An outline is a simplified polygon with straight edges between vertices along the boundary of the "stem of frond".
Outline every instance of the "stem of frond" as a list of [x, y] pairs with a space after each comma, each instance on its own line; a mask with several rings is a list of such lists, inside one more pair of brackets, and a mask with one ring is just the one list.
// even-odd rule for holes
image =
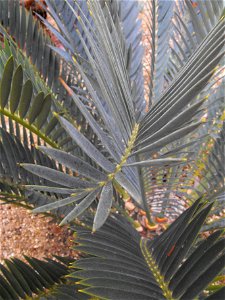
[[99, 182], [99, 185], [100, 187], [106, 185], [109, 181], [113, 181], [115, 177], [116, 174], [119, 173], [124, 165], [125, 163], [126, 165], [127, 160], [130, 155], [137, 137], [139, 126], [139, 124], [135, 124], [135, 125], [132, 132], [130, 139], [128, 143], [128, 145], [124, 152], [124, 154], [121, 158], [121, 160], [119, 164], [118, 163], [113, 173], [108, 174], [108, 180], [106, 181]]
[[4, 109], [0, 108], [0, 113], [4, 115], [18, 123], [23, 126], [29, 130], [33, 133], [35, 134], [44, 141], [51, 146], [55, 148], [59, 148], [57, 144], [50, 139], [44, 134], [40, 131], [33, 125], [31, 125], [27, 122], [15, 114], [9, 113], [11, 112], [6, 109]]
[[140, 241], [140, 247], [143, 255], [149, 267], [149, 268], [154, 276], [156, 281], [159, 285], [163, 292], [164, 297], [169, 300], [174, 300], [173, 296], [172, 298], [172, 293], [168, 286], [168, 285], [164, 278], [161, 274], [157, 264], [147, 246], [148, 239], [144, 238], [143, 237]]

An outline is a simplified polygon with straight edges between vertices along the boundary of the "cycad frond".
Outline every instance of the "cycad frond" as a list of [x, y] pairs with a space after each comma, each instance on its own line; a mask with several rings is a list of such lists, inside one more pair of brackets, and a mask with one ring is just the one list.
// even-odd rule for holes
[[[152, 38], [150, 109], [145, 112], [142, 66], [142, 51], [138, 3], [134, 1], [103, 0], [99, 1], [46, 0], [48, 12], [59, 27], [53, 26], [39, 15], [44, 24], [61, 43], [61, 47], [55, 47], [33, 17], [18, 2], [7, 0], [0, 4], [0, 28], [4, 40], [0, 52], [0, 197], [5, 201], [27, 203], [38, 213], [51, 211], [61, 219], [61, 225], [71, 222], [76, 223], [78, 249], [89, 256], [74, 263], [75, 270], [70, 276], [82, 280], [78, 284], [84, 286], [84, 293], [102, 299], [192, 299], [196, 297], [214, 299], [220, 295], [223, 290], [211, 295], [208, 285], [221, 271], [224, 266], [224, 241], [221, 230], [215, 232], [203, 241], [200, 231], [221, 227], [223, 219], [216, 223], [203, 225], [209, 214], [219, 214], [224, 194], [224, 170], [221, 166], [224, 161], [224, 125], [222, 85], [223, 68], [225, 20], [220, 0], [212, 2], [197, 1], [197, 8], [193, 8], [190, 1], [152, 1], [150, 5]], [[1, 265], [0, 288], [5, 296], [15, 298], [33, 296], [36, 287], [27, 274], [31, 274], [40, 290], [60, 280], [54, 294], [42, 296], [48, 299], [84, 299], [77, 294], [72, 296], [73, 289], [62, 283], [59, 263], [43, 262], [27, 258], [31, 268], [16, 260], [6, 261], [7, 268]], [[151, 224], [151, 214], [165, 213], [172, 220], [177, 218], [165, 232], [153, 240], [140, 237], [138, 233], [120, 214], [126, 212], [117, 203], [123, 196], [130, 197], [137, 207], [145, 210]], [[213, 145], [206, 158], [201, 156], [204, 144], [208, 142], [207, 133], [211, 134]], [[199, 173], [202, 177], [198, 185], [193, 185], [193, 180]], [[110, 216], [111, 208], [115, 205], [116, 213]], [[219, 129], [214, 126], [215, 120], [220, 120]], [[89, 209], [93, 218], [83, 214]], [[196, 167], [202, 167], [203, 162], [204, 166], [197, 175]], [[211, 210], [215, 199], [219, 204]], [[196, 193], [189, 194], [194, 187]], [[208, 124], [202, 125], [207, 118]]]
[[151, 7], [151, 15], [157, 15], [157, 20], [155, 17], [155, 24], [151, 26], [152, 45], [155, 45], [152, 52], [151, 57], [155, 56], [154, 60], [155, 64], [153, 66], [156, 73], [154, 77], [154, 92], [151, 92], [152, 96], [149, 102], [155, 102], [159, 100], [161, 94], [172, 82], [177, 76], [181, 69], [203, 41], [219, 20], [222, 14], [224, 7], [222, 1], [195, 1], [195, 8], [191, 1], [172, 1], [156, 0]]
[[35, 134], [45, 142], [54, 147], [57, 147], [57, 144], [51, 139], [45, 133], [48, 127], [54, 116], [50, 117], [50, 112], [52, 104], [51, 94], [46, 95], [42, 92], [37, 93], [39, 94], [34, 94], [32, 81], [28, 79], [26, 80], [23, 79], [23, 69], [21, 65], [14, 67], [14, 60], [12, 55], [8, 60], [4, 68], [0, 84], [1, 84], [0, 95], [0, 113], [21, 125]]
[[211, 206], [206, 205], [199, 199], [195, 204], [181, 215], [161, 236], [157, 237], [153, 241], [145, 238], [140, 238], [138, 234], [126, 220], [117, 215], [110, 217], [103, 227], [95, 234], [85, 229], [77, 228], [77, 244], [76, 249], [88, 253], [88, 257], [77, 261], [72, 265], [76, 268], [81, 269], [69, 275], [80, 280], [80, 284], [84, 286], [83, 292], [89, 295], [100, 297], [100, 299], [128, 299], [130, 296], [133, 299], [195, 299], [199, 294], [207, 296], [201, 293], [213, 279], [224, 268], [224, 239], [221, 237], [222, 231], [218, 231], [214, 233], [205, 240], [196, 243], [196, 237], [210, 210]]
[[[140, 10], [138, 1], [107, 1], [105, 5], [104, 0], [101, 4], [101, 9], [105, 10], [104, 6], [107, 6], [114, 22], [117, 30], [121, 30], [124, 36], [124, 41], [122, 46], [125, 53], [129, 76], [134, 85], [132, 90], [135, 95], [134, 102], [137, 116], [141, 117], [145, 109], [145, 102], [143, 99], [143, 82], [142, 65], [143, 49], [140, 44], [141, 40], [141, 21], [137, 18]], [[89, 74], [94, 75], [88, 68], [88, 60], [87, 49], [93, 54], [93, 50], [88, 35], [95, 36], [95, 28], [96, 24], [93, 19], [93, 13], [89, 11], [88, 5], [87, 1], [77, 1], [75, 2], [70, 0], [65, 2], [59, 1], [48, 1], [50, 15], [55, 19], [61, 34], [56, 34], [65, 46], [72, 46], [77, 59], [83, 61], [87, 68], [86, 70]], [[81, 23], [83, 22], [87, 25], [88, 33], [86, 32]], [[84, 43], [83, 43], [79, 36], [82, 36]], [[108, 20], [110, 26], [110, 21]]]
[[[193, 122], [194, 115], [201, 112], [200, 108], [205, 99], [196, 100], [193, 105], [189, 105], [201, 92], [213, 74], [215, 68], [223, 56], [223, 43], [224, 19], [222, 18], [191, 57], [172, 84], [145, 116], [139, 124], [137, 121], [129, 77], [123, 49], [124, 39], [120, 28], [115, 20], [118, 16], [111, 15], [110, 7], [106, 4], [101, 6], [99, 2], [90, 2], [89, 6], [94, 24], [93, 28], [80, 17], [79, 21], [88, 41], [89, 49], [82, 36], [78, 33], [88, 58], [92, 79], [86, 70], [86, 66], [79, 62], [74, 51], [69, 58], [70, 47], [66, 56], [72, 67], [80, 73], [91, 97], [91, 101], [95, 106], [99, 116], [98, 123], [76, 93], [62, 80], [61, 81], [97, 137], [108, 154], [107, 156], [92, 143], [65, 118], [59, 116], [59, 121], [68, 134], [87, 156], [91, 158], [108, 178], [95, 184], [84, 198], [63, 222], [69, 221], [78, 216], [102, 193], [109, 182], [116, 182], [128, 192], [138, 205], [148, 210], [145, 199], [141, 199], [141, 191], [138, 173], [136, 169], [138, 165], [147, 167], [157, 165], [162, 166], [182, 162], [182, 157], [171, 159], [163, 156], [154, 161], [147, 160], [145, 155], [150, 156], [164, 147], [196, 130], [202, 122]], [[51, 169], [36, 166], [27, 166], [23, 166], [37, 175], [53, 179]], [[78, 192], [85, 192], [85, 186], [74, 185]], [[109, 205], [101, 215], [104, 220], [109, 212]], [[78, 13], [68, 4], [74, 15], [78, 18]], [[55, 49], [65, 58], [64, 51]], [[177, 155], [175, 149], [173, 155]], [[78, 180], [70, 178], [74, 181]]]
[[[0, 131], [0, 158], [1, 156], [0, 165], [0, 197], [3, 202], [25, 206], [30, 209], [37, 206], [43, 205], [49, 202], [62, 197], [62, 194], [57, 192], [57, 187], [59, 187], [56, 182], [52, 183], [52, 182], [29, 173], [20, 166], [21, 162], [33, 164], [35, 163], [44, 165], [50, 168], [56, 172], [62, 171], [60, 167], [56, 164], [54, 160], [49, 159], [49, 157], [32, 145], [27, 144], [23, 142], [17, 137], [1, 128]], [[46, 186], [52, 185], [52, 189], [48, 195], [40, 195], [36, 198], [34, 194], [26, 192], [25, 185]], [[59, 215], [64, 213], [64, 210], [54, 212]], [[61, 191], [60, 187], [58, 191]]]
[[1, 26], [2, 30], [0, 29], [1, 32], [6, 30], [15, 40], [20, 49], [26, 53], [27, 57], [31, 58], [32, 65], [35, 65], [38, 70], [43, 76], [47, 83], [50, 88], [57, 83], [57, 79], [59, 75], [59, 67], [60, 61], [59, 59], [52, 49], [50, 49], [48, 45], [51, 43], [48, 35], [44, 33], [40, 26], [39, 22], [33, 18], [32, 13], [27, 11], [23, 5], [18, 1], [5, 0], [7, 1], [1, 1], [0, 6], [0, 14]]
[[51, 260], [53, 259], [40, 260], [30, 257], [25, 257], [25, 262], [16, 258], [6, 259], [3, 264], [0, 264], [0, 295], [1, 299], [27, 299], [27, 297], [34, 297], [38, 296], [42, 299], [68, 299], [62, 297], [71, 297], [71, 293], [73, 295], [73, 299], [86, 299], [79, 295], [75, 288], [64, 284], [68, 281], [65, 277], [69, 272], [69, 268], [68, 266], [72, 259], [70, 259], [66, 262], [65, 258], [59, 259], [59, 261]]
[[[186, 136], [176, 141], [168, 143], [165, 147], [156, 148], [157, 154], [152, 149], [152, 154], [160, 158], [175, 155], [178, 157], [186, 156], [189, 160], [187, 165], [171, 167], [169, 165], [163, 170], [152, 170], [144, 169], [143, 173], [147, 195], [146, 196], [151, 207], [157, 208], [157, 212], [160, 212], [160, 207], [163, 207], [161, 212], [164, 213], [172, 210], [175, 215], [184, 210], [185, 204], [182, 200], [178, 206], [179, 197], [183, 195], [188, 199], [189, 198], [185, 191], [193, 180], [188, 171], [193, 162], [199, 159], [200, 155], [200, 146], [204, 141], [208, 132], [213, 130], [212, 125], [215, 120], [215, 116], [219, 117], [223, 111], [223, 97], [221, 93], [223, 93], [223, 84], [219, 83], [221, 80], [223, 68], [221, 60], [221, 67], [213, 72], [212, 77], [207, 79], [207, 73], [200, 77], [197, 76], [193, 78], [194, 72], [189, 78], [188, 69], [190, 66], [190, 62], [197, 58], [198, 53], [200, 54], [205, 46], [205, 56], [201, 56], [206, 66], [210, 55], [209, 45], [213, 54], [216, 45], [220, 44], [221, 49], [221, 58], [224, 54], [224, 21], [222, 16], [220, 23], [222, 36], [221, 37], [218, 29], [218, 43], [212, 45], [215, 31], [218, 25], [207, 35], [201, 45], [196, 44], [195, 48], [195, 53], [191, 55], [188, 61], [181, 71], [177, 73], [174, 79], [161, 97], [158, 97], [159, 104], [155, 103], [148, 113], [149, 115], [149, 122], [146, 126], [146, 137], [141, 144], [144, 146], [148, 143], [147, 133], [156, 130], [162, 124], [162, 120], [166, 120], [166, 113], [169, 117], [169, 112], [179, 104], [179, 97], [184, 100], [181, 112], [174, 121], [180, 119], [181, 123], [173, 123], [173, 119], [171, 114], [172, 121], [165, 125], [165, 130], [168, 125], [172, 123], [172, 130], [179, 128], [178, 133], [183, 131], [179, 131], [185, 125], [186, 115], [189, 120], [186, 124], [190, 125], [190, 117], [192, 113], [193, 120], [206, 119], [207, 123], [199, 127], [188, 136]], [[175, 2], [162, 2], [161, 3], [162, 16], [164, 16], [163, 23], [168, 21], [166, 15], [174, 14], [168, 10], [177, 5]], [[158, 143], [161, 136], [157, 135], [162, 130], [158, 130], [153, 141], [152, 147]], [[188, 79], [182, 90], [182, 77]], [[177, 82], [180, 88], [174, 90]], [[151, 151], [151, 148], [144, 147], [144, 149]], [[177, 3], [182, 6], [182, 0]], [[197, 94], [190, 92], [194, 90]], [[165, 38], [161, 40], [165, 43]], [[166, 48], [161, 47], [162, 51]], [[170, 98], [170, 94], [174, 96]], [[187, 111], [185, 108], [187, 103]], [[169, 137], [166, 137], [167, 142]], [[146, 158], [148, 154], [146, 151]], [[206, 67], [203, 72], [208, 68]], [[168, 201], [170, 197], [171, 201]]]
[[[82, 127], [82, 131], [85, 131], [87, 135], [93, 135], [90, 129], [85, 122], [77, 108], [58, 80], [59, 75], [69, 84], [71, 83], [71, 77], [73, 84], [79, 87], [82, 85], [78, 78], [74, 78], [73, 74], [69, 70], [67, 63], [62, 61], [61, 59], [54, 51], [51, 47], [52, 43], [47, 32], [43, 30], [38, 21], [33, 17], [31, 12], [27, 12], [23, 6], [19, 6], [18, 1], [5, 0], [1, 4], [1, 13], [0, 17], [1, 21], [0, 31], [4, 37], [6, 45], [2, 50], [1, 56], [2, 64], [4, 65], [8, 57], [13, 54], [14, 58], [18, 65], [22, 65], [26, 78], [32, 81], [35, 94], [41, 91], [47, 94], [51, 94], [54, 103], [51, 107], [51, 111], [56, 111], [66, 116], [69, 111], [69, 119], [72, 115], [76, 119], [76, 123]], [[54, 138], [57, 139], [61, 137], [61, 144], [70, 151], [74, 149], [74, 145], [71, 145], [70, 141], [63, 130], [58, 128], [58, 126], [55, 118], [53, 123], [51, 122], [52, 128], [57, 128], [58, 130]], [[15, 22], [17, 30], [15, 31]], [[8, 46], [6, 41], [10, 44]], [[13, 11], [16, 11], [15, 15]], [[93, 142], [95, 139], [93, 136]]]

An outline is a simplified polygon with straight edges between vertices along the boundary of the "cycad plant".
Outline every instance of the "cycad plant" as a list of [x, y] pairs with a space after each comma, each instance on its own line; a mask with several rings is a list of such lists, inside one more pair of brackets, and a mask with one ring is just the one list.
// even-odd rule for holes
[[[0, 193], [2, 202], [24, 205], [35, 213], [49, 213], [60, 225], [69, 224], [76, 234], [74, 241], [83, 258], [72, 262], [71, 268], [66, 267], [71, 260], [41, 261], [26, 257], [27, 263], [14, 259], [1, 266], [0, 289], [2, 299], [15, 299], [38, 296], [43, 299], [222, 299], [224, 295], [223, 281], [224, 255], [223, 223], [224, 187], [224, 141], [225, 137], [223, 84], [224, 64], [224, 25], [223, 1], [183, 1], [150, 0], [145, 2], [108, 0], [96, 1], [50, 0], [40, 3], [51, 20], [27, 11], [19, 1], [0, 1], [1, 42], [0, 63], [0, 111], [1, 115], [0, 144]], [[171, 224], [161, 235], [151, 239], [141, 237], [134, 227], [135, 222], [124, 209], [124, 200], [130, 197], [136, 207], [145, 212], [149, 228], [154, 228], [155, 217], [166, 217]], [[147, 20], [145, 33], [150, 45], [150, 59], [144, 67], [141, 25], [139, 18], [141, 5]], [[149, 74], [148, 89], [144, 89], [144, 71]], [[57, 46], [50, 40], [49, 31], [57, 42]]]

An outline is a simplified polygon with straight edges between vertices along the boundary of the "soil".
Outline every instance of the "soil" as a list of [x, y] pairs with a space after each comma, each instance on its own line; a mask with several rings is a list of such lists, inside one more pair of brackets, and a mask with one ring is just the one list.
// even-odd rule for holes
[[0, 207], [0, 262], [7, 258], [14, 257], [21, 259], [23, 259], [23, 255], [35, 257], [40, 259], [46, 257], [51, 257], [55, 255], [77, 257], [76, 252], [70, 249], [73, 244], [73, 235], [67, 227], [60, 227], [55, 223], [53, 222], [51, 218], [33, 214], [25, 208], [17, 207], [15, 205], [1, 204]]

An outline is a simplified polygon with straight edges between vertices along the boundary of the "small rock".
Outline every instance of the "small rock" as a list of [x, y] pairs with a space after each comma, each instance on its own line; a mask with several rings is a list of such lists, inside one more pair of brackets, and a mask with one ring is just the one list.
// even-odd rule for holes
[[143, 232], [143, 227], [141, 226], [139, 227], [138, 227], [135, 229], [139, 232]]
[[125, 208], [130, 211], [133, 211], [135, 209], [135, 205], [131, 202], [128, 202], [128, 200], [125, 204]]

